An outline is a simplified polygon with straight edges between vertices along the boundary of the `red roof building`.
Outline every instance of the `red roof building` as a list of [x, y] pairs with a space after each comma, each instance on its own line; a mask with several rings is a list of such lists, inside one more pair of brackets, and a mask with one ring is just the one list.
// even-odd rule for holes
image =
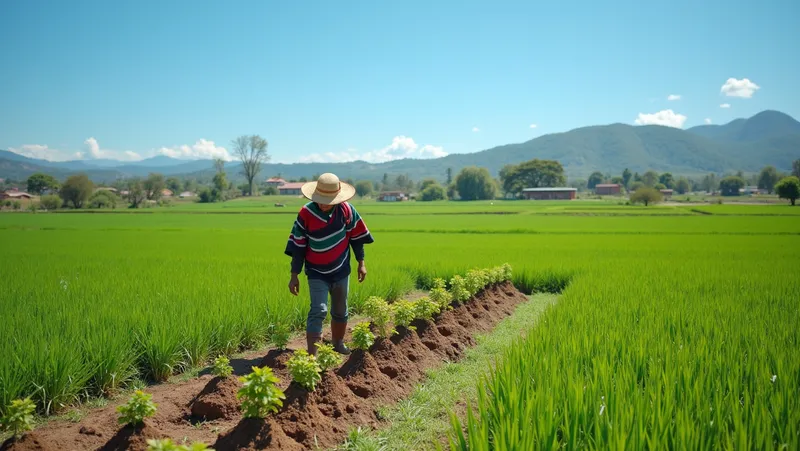
[[620, 184], [599, 184], [595, 186], [595, 193], [598, 195], [615, 195], [620, 194], [621, 188]]
[[302, 195], [301, 188], [306, 183], [300, 182], [295, 183], [285, 183], [279, 186], [278, 187], [279, 194], [284, 195]]

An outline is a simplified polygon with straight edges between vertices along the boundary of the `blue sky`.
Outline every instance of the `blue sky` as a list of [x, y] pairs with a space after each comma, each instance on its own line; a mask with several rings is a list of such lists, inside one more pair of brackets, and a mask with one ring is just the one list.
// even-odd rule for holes
[[686, 128], [706, 122], [722, 123], [772, 108], [800, 118], [800, 30], [800, 1], [681, 1], [668, 2], [596, 1], [530, 2], [423, 1], [193, 2], [8, 1], [0, 3], [0, 148], [46, 159], [103, 158], [138, 159], [160, 154], [189, 158], [227, 155], [231, 140], [242, 134], [258, 134], [268, 139], [273, 162], [334, 161], [362, 158], [373, 161], [472, 152], [583, 126], [613, 123], [658, 122]]

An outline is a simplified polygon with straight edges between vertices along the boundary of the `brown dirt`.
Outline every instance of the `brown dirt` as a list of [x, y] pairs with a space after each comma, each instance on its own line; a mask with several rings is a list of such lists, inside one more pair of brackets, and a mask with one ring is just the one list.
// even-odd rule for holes
[[378, 427], [382, 425], [376, 412], [381, 406], [394, 403], [408, 396], [425, 375], [425, 371], [441, 364], [443, 360], [457, 360], [466, 348], [475, 344], [473, 334], [490, 330], [499, 320], [513, 312], [516, 305], [528, 299], [508, 282], [485, 290], [467, 303], [442, 313], [435, 321], [414, 321], [415, 331], [398, 328], [398, 333], [389, 339], [377, 340], [369, 352], [354, 351], [338, 370], [326, 372], [313, 393], [291, 383], [285, 364], [293, 349], [305, 348], [305, 339], [289, 343], [290, 350], [272, 350], [265, 355], [255, 353], [231, 361], [236, 375], [246, 374], [253, 365], [269, 366], [281, 380], [280, 385], [286, 394], [283, 409], [266, 419], [243, 419], [235, 396], [240, 384], [235, 377], [220, 380], [208, 374], [182, 382], [157, 385], [147, 388], [159, 410], [139, 431], [119, 426], [115, 408], [126, 399], [113, 400], [108, 406], [92, 411], [80, 422], [52, 421], [16, 442], [7, 442], [0, 446], [0, 451], [47, 451], [59, 449], [80, 450], [146, 449], [146, 438], [172, 438], [175, 442], [202, 441], [220, 451], [251, 449], [305, 449], [334, 446], [342, 442], [351, 428], [359, 426]]

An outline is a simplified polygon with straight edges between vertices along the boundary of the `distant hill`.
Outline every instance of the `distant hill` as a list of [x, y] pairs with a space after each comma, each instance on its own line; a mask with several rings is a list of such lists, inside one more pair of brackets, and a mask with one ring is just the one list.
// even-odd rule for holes
[[[406, 159], [377, 164], [362, 161], [339, 163], [265, 164], [260, 176], [264, 178], [279, 174], [285, 178], [310, 177], [314, 174], [331, 171], [343, 178], [378, 180], [384, 175], [409, 174], [415, 181], [430, 176], [443, 181], [447, 169], [459, 170], [471, 165], [487, 167], [495, 176], [503, 166], [536, 158], [560, 160], [570, 178], [586, 177], [593, 171], [618, 174], [625, 168], [638, 172], [653, 170], [683, 175], [732, 172], [737, 171], [756, 172], [766, 165], [773, 165], [784, 172], [790, 170], [792, 160], [800, 158], [800, 122], [783, 113], [767, 110], [745, 119], [737, 119], [723, 125], [705, 125], [684, 130], [656, 125], [638, 126], [615, 124], [583, 127], [566, 132], [545, 135], [522, 143], [504, 145], [470, 154], [452, 154], [442, 158], [426, 160]], [[95, 181], [106, 181], [158, 172], [167, 176], [178, 175], [210, 180], [214, 172], [211, 160], [187, 161], [160, 156], [137, 162], [118, 162], [115, 166], [101, 168], [93, 165], [96, 160], [85, 160], [69, 162], [52, 162], [27, 158], [10, 152], [0, 151], [0, 177], [22, 179], [37, 171], [47, 172], [62, 178], [74, 172], [84, 172]], [[239, 163], [231, 162], [226, 165], [229, 178], [237, 183], [242, 180]]]

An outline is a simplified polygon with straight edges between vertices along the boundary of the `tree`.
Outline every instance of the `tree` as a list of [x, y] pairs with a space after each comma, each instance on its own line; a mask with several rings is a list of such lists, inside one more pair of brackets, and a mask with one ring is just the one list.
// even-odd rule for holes
[[420, 190], [420, 192], [425, 190], [428, 187], [432, 185], [437, 185], [439, 184], [435, 179], [431, 178], [427, 178], [421, 182], [419, 190]]
[[655, 186], [659, 179], [659, 175], [654, 171], [651, 170], [646, 172], [642, 175], [642, 180], [641, 180], [646, 186], [651, 187]]
[[370, 195], [373, 190], [373, 183], [369, 181], [365, 180], [357, 181], [355, 185], [356, 192], [360, 197], [364, 197]]
[[147, 179], [143, 182], [143, 186], [147, 200], [159, 200], [162, 195], [162, 191], [166, 186], [163, 174], [154, 173], [150, 173]]
[[40, 206], [48, 211], [57, 210], [62, 203], [61, 198], [57, 195], [45, 195], [41, 197]]
[[617, 184], [624, 187], [625, 185], [623, 177], [619, 176], [615, 176], [611, 178], [611, 183], [616, 184]]
[[518, 193], [526, 188], [563, 186], [566, 182], [563, 166], [558, 161], [552, 160], [546, 160], [534, 159], [515, 165], [507, 165], [502, 168], [500, 172], [500, 177], [503, 189], [507, 193]]
[[446, 173], [446, 184], [449, 185], [452, 183], [452, 168], [447, 168]]
[[772, 195], [775, 185], [780, 179], [777, 169], [773, 166], [765, 166], [759, 174], [757, 184], [759, 189], [766, 189]]
[[715, 190], [718, 185], [716, 175], [711, 173], [704, 177], [701, 183], [703, 190], [707, 192], [711, 192]]
[[215, 158], [214, 161], [214, 165], [217, 173], [224, 172], [224, 168], [225, 162], [223, 159], [219, 158]]
[[388, 173], [384, 173], [382, 179], [381, 190], [386, 191], [390, 189], [389, 182], [389, 177]]
[[83, 204], [87, 201], [93, 190], [93, 184], [85, 174], [71, 176], [66, 180], [59, 193], [65, 204], [72, 203], [73, 207], [77, 209], [82, 208]]
[[800, 178], [793, 176], [782, 178], [775, 186], [775, 190], [780, 199], [789, 199], [793, 207], [797, 198], [800, 198]]
[[41, 195], [46, 190], [54, 190], [58, 188], [59, 184], [57, 180], [50, 175], [42, 173], [35, 173], [28, 178], [27, 183], [27, 191], [32, 194]]
[[630, 197], [630, 201], [633, 203], [644, 203], [645, 206], [656, 203], [660, 202], [663, 198], [662, 193], [654, 188], [645, 186], [642, 186], [635, 191]]
[[447, 186], [447, 198], [451, 200], [454, 200], [458, 198], [458, 193], [455, 181]]
[[653, 187], [657, 190], [662, 190], [667, 189], [667, 186], [661, 183], [655, 183], [657, 184]]
[[258, 135], [251, 135], [249, 136], [243, 135], [232, 141], [233, 150], [242, 162], [242, 172], [249, 186], [249, 196], [253, 195], [254, 180], [260, 171], [262, 164], [268, 162], [270, 158], [267, 152], [268, 142]]
[[493, 199], [496, 193], [496, 186], [489, 172], [486, 168], [472, 166], [461, 169], [455, 180], [456, 188], [461, 199], [466, 200], [480, 200]]
[[170, 190], [176, 195], [180, 193], [182, 186], [181, 181], [176, 177], [169, 177], [166, 181], [166, 187]]
[[598, 171], [594, 171], [589, 177], [587, 183], [588, 188], [591, 189], [595, 189], [596, 185], [600, 184], [603, 182], [603, 178], [604, 178], [602, 173]]
[[793, 161], [792, 166], [792, 175], [796, 177], [800, 178], [800, 159], [798, 159]]
[[142, 202], [147, 198], [146, 194], [143, 181], [138, 177], [129, 180], [127, 188], [128, 193], [127, 198], [131, 208], [138, 208]]
[[622, 174], [623, 184], [627, 189], [628, 187], [632, 177], [632, 175], [631, 171], [627, 168], [626, 167]]
[[678, 194], [684, 194], [690, 191], [691, 187], [689, 182], [686, 178], [682, 177], [680, 178], [679, 178], [675, 184], [675, 188], [674, 188]]
[[106, 208], [116, 208], [117, 200], [117, 196], [112, 192], [108, 190], [99, 190], [92, 195], [89, 200], [89, 208], [97, 209]]
[[745, 186], [745, 182], [741, 177], [735, 176], [728, 176], [721, 180], [720, 183], [719, 188], [723, 196], [736, 196], [740, 195], [739, 190]]
[[672, 174], [668, 172], [664, 173], [659, 176], [659, 182], [664, 185], [667, 189], [673, 189], [674, 187], [674, 179]]
[[423, 201], [429, 201], [444, 200], [446, 197], [446, 193], [444, 187], [437, 183], [435, 183], [426, 186], [421, 192], [421, 197], [419, 198]]

